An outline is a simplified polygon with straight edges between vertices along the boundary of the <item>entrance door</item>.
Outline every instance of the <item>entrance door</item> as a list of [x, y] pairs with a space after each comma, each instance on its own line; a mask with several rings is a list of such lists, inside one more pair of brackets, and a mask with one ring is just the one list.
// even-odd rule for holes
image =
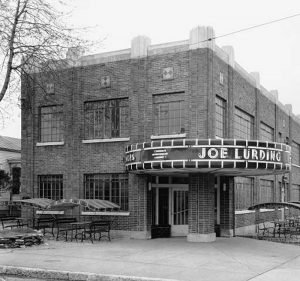
[[174, 236], [187, 236], [188, 232], [188, 188], [172, 188], [171, 190], [170, 188], [172, 201], [171, 208], [171, 235]]
[[171, 236], [188, 236], [188, 187], [187, 178], [175, 177], [156, 177], [156, 181], [151, 183], [152, 192], [152, 204], [153, 214], [152, 221], [153, 225], [161, 225], [159, 226], [170, 225], [171, 227]]
[[168, 225], [169, 223], [169, 188], [159, 188], [158, 191], [159, 191], [158, 194], [158, 224], [161, 225]]

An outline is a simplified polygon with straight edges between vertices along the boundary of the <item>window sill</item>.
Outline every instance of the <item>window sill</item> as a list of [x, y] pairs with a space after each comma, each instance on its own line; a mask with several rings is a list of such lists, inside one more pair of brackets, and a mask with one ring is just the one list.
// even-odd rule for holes
[[130, 140], [129, 136], [128, 138], [119, 138], [103, 139], [98, 139], [86, 140], [82, 140], [82, 143], [100, 143], [115, 142], [125, 142]]
[[109, 216], [129, 216], [130, 214], [130, 212], [121, 211], [119, 212], [112, 212], [114, 211], [110, 212], [111, 211], [100, 212], [94, 211], [96, 212], [83, 212], [85, 211], [81, 212], [81, 215], [94, 216], [98, 216], [102, 215]]
[[152, 140], [161, 139], [167, 139], [180, 138], [184, 138], [186, 137], [186, 133], [184, 133], [182, 134], [165, 135], [152, 135], [151, 138]]
[[40, 142], [36, 143], [36, 146], [55, 146], [64, 145], [64, 141], [60, 141], [62, 142]]

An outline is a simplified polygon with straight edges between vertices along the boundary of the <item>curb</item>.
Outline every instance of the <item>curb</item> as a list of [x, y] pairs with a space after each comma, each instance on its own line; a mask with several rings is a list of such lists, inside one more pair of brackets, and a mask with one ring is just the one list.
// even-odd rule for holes
[[134, 276], [112, 275], [98, 274], [92, 273], [78, 272], [60, 271], [44, 269], [34, 268], [21, 267], [7, 266], [0, 266], [0, 280], [2, 275], [12, 276], [46, 279], [56, 280], [83, 281], [178, 281], [180, 280], [168, 279], [156, 278], [138, 277]]

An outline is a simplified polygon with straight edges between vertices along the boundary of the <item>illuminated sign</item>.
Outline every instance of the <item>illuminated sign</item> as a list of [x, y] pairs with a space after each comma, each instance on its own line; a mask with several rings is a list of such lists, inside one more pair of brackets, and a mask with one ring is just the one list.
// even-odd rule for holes
[[[246, 169], [279, 170], [283, 171], [290, 170], [291, 163], [290, 154], [291, 149], [288, 145], [270, 142], [239, 140], [196, 140], [167, 140], [155, 141], [148, 143], [137, 144], [127, 147], [125, 164], [128, 171], [132, 171], [158, 169], [171, 169], [175, 167], [183, 169], [190, 168], [188, 169], [211, 168], [225, 168], [230, 169], [242, 168]], [[183, 165], [178, 165], [180, 161]], [[264, 173], [269, 175], [269, 172]]]

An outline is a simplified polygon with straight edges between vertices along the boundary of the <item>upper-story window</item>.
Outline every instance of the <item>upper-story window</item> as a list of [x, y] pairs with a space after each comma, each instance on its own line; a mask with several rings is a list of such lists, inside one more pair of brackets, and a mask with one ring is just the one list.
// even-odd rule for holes
[[85, 126], [85, 139], [104, 139], [115, 138], [128, 137], [129, 134], [128, 129], [129, 115], [128, 98], [124, 99], [115, 99], [99, 101], [86, 102], [84, 106]]
[[292, 144], [292, 154], [291, 152], [292, 158], [292, 164], [299, 165], [300, 165], [300, 145], [297, 143], [293, 141]]
[[260, 139], [264, 141], [269, 141], [273, 142], [274, 140], [274, 129], [262, 122], [260, 124]]
[[224, 138], [225, 137], [225, 133], [226, 109], [226, 101], [221, 98], [217, 96], [216, 95], [215, 114], [215, 136], [220, 138]]
[[63, 141], [63, 107], [60, 105], [57, 105], [53, 106], [49, 106], [41, 107], [40, 110], [40, 124], [39, 128], [40, 140], [42, 142], [56, 142]]
[[245, 112], [237, 108], [235, 108], [234, 127], [234, 137], [237, 139], [245, 139], [250, 140], [248, 139], [253, 139], [254, 133], [254, 119], [252, 116]]
[[184, 120], [184, 105], [185, 103], [183, 97], [183, 93], [179, 94], [173, 94], [159, 95], [154, 97], [154, 120], [155, 124], [154, 129], [154, 135], [167, 135], [180, 134], [185, 133]]

